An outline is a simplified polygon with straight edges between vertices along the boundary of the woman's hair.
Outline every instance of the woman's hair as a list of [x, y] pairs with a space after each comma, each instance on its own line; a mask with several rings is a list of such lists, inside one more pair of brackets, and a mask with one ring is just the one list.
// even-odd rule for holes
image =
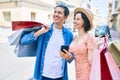
[[68, 16], [69, 15], [69, 11], [68, 7], [67, 7], [63, 5], [58, 5], [54, 8], [59, 7], [60, 7], [64, 9], [64, 16]]
[[83, 26], [85, 31], [85, 32], [89, 31], [91, 27], [90, 22], [87, 17], [83, 12], [78, 11], [78, 13], [77, 11], [74, 15], [75, 18], [76, 14], [81, 13], [81, 16], [84, 22]]

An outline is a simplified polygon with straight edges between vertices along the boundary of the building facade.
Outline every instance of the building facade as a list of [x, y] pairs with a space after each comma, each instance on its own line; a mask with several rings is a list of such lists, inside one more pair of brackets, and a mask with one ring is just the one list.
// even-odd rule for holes
[[110, 28], [111, 28], [119, 32], [120, 32], [120, 0], [110, 0], [109, 3], [109, 14], [108, 21]]
[[116, 26], [117, 24], [117, 29], [120, 33], [120, 0], [118, 0], [117, 13], [118, 11], [117, 21]]
[[[55, 5], [56, 4], [54, 0], [50, 0], [48, 1], [46, 0], [42, 1], [44, 0], [0, 0], [0, 26], [5, 27], [11, 26], [11, 21], [35, 21], [45, 23], [49, 23], [50, 19], [51, 21], [51, 16], [53, 8]], [[49, 2], [50, 1], [52, 2], [52, 4], [49, 3]]]
[[67, 26], [69, 26], [71, 29], [73, 26], [73, 12], [76, 7], [83, 7], [89, 9], [91, 8], [91, 0], [85, 0], [87, 1], [81, 0], [0, 0], [0, 27], [11, 27], [12, 24], [10, 23], [13, 21], [33, 21], [45, 23], [49, 24], [52, 20], [53, 9], [56, 5], [60, 4], [68, 6], [68, 7], [70, 10], [70, 15], [66, 22], [65, 22]]

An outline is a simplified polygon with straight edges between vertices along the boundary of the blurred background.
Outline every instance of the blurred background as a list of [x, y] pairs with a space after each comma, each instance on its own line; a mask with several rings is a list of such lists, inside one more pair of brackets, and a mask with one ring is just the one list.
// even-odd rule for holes
[[[110, 33], [112, 37], [112, 42], [111, 40], [112, 46], [113, 44], [115, 49], [113, 52], [113, 56], [114, 54], [118, 56], [117, 59], [115, 56], [114, 58], [119, 68], [120, 68], [120, 62], [118, 58], [120, 58], [120, 41], [119, 43], [120, 37], [120, 0], [0, 0], [0, 80], [28, 80], [33, 74], [35, 61], [35, 57], [27, 58], [29, 57], [22, 58], [18, 58], [14, 53], [14, 46], [10, 46], [8, 42], [8, 37], [12, 32], [13, 34], [11, 21], [33, 21], [45, 23], [50, 24], [52, 21], [53, 8], [57, 5], [59, 4], [66, 5], [70, 10], [70, 15], [65, 24], [74, 34], [73, 25], [73, 12], [76, 7], [82, 7], [88, 9], [89, 9], [92, 11], [94, 18], [94, 27], [91, 31], [94, 35], [94, 30], [99, 26], [103, 25], [107, 25], [110, 29]], [[75, 80], [75, 75], [74, 64], [74, 60], [72, 64], [69, 64], [69, 80]]]

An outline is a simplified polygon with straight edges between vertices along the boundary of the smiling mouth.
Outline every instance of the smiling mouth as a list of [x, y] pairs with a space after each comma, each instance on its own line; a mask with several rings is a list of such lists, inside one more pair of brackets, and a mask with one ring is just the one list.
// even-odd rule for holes
[[77, 26], [77, 24], [74, 24], [74, 26]]
[[55, 21], [56, 20], [60, 19], [58, 17], [54, 17]]

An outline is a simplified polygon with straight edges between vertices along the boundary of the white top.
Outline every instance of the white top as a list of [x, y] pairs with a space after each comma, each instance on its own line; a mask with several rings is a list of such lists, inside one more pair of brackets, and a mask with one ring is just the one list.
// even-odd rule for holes
[[60, 49], [62, 44], [63, 46], [64, 42], [62, 34], [62, 30], [60, 29], [56, 29], [54, 28], [52, 35], [48, 43], [48, 44], [45, 55], [45, 59], [44, 63], [43, 74], [42, 75], [46, 77], [53, 78], [58, 78], [63, 76], [62, 61], [62, 56], [61, 58], [59, 53]]

